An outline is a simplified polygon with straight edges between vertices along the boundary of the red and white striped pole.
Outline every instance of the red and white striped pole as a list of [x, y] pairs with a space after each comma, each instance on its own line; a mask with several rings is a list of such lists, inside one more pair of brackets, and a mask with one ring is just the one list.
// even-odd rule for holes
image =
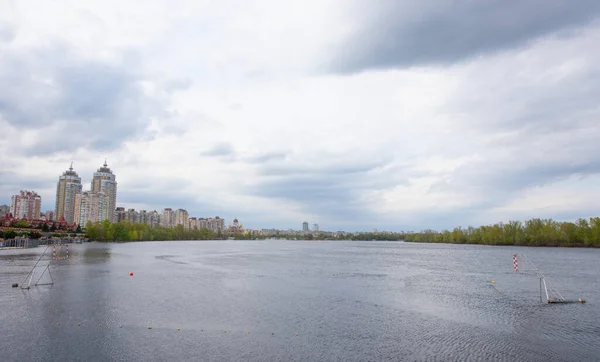
[[518, 270], [518, 259], [517, 254], [514, 254], [513, 257], [513, 263], [514, 271], [517, 272]]

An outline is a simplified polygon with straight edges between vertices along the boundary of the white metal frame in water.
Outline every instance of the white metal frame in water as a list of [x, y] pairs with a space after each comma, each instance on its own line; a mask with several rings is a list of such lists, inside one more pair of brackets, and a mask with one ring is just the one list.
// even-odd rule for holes
[[523, 253], [513, 254], [513, 266], [515, 272], [529, 272], [535, 274], [540, 280], [540, 301], [542, 302], [543, 291], [545, 292], [547, 303], [565, 303], [566, 301], [563, 297], [558, 291], [547, 279], [544, 275]]
[[[53, 279], [50, 269], [52, 258], [52, 256], [50, 260], [43, 260], [49, 262], [44, 265], [40, 265], [44, 268], [43, 270], [33, 285], [35, 286], [40, 285], [50, 285], [54, 284]], [[50, 248], [55, 246], [48, 244], [43, 252], [39, 257], [29, 273], [28, 274], [21, 286], [22, 289], [30, 289], [32, 281], [33, 281], [36, 269], [38, 268], [40, 263]], [[41, 278], [45, 275], [46, 271], [50, 278], [50, 282], [44, 283], [40, 283]]]

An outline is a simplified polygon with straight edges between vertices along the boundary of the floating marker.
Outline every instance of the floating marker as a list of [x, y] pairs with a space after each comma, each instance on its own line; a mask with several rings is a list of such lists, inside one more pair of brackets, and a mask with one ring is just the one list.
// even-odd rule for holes
[[578, 301], [578, 302], [583, 304], [584, 302], [585, 304], [585, 300], [583, 298], [579, 298]]
[[78, 323], [77, 326], [80, 326], [82, 324]]
[[103, 324], [98, 324], [98, 327], [101, 327], [102, 325]]
[[120, 324], [120, 328], [123, 328], [122, 324], [121, 326]]
[[177, 328], [178, 331], [180, 331], [180, 328]]
[[492, 284], [495, 284], [495, 280], [492, 280]]
[[152, 326], [148, 326], [148, 329], [152, 329]]
[[132, 272], [130, 272], [129, 275], [132, 276], [135, 274]]
[[60, 325], [60, 322], [57, 322], [57, 325]]

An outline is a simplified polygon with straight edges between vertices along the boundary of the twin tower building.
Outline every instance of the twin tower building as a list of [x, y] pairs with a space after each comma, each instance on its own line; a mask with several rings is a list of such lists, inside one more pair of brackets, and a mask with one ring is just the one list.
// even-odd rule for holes
[[114, 222], [115, 218], [117, 187], [116, 177], [108, 167], [106, 161], [102, 167], [97, 170], [93, 175], [90, 191], [82, 191], [81, 177], [74, 171], [72, 166], [60, 176], [57, 186], [55, 218], [59, 220], [63, 217], [70, 224], [75, 224], [85, 227], [88, 222], [95, 222], [107, 220]]

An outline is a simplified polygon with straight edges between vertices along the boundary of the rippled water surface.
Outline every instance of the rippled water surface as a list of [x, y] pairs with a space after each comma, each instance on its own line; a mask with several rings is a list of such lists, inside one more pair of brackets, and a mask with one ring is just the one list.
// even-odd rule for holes
[[[0, 361], [50, 361], [54, 360], [115, 361], [189, 360], [194, 361], [378, 361], [382, 360], [569, 361], [596, 361], [600, 359], [600, 250], [407, 244], [399, 242], [299, 242], [273, 241], [216, 241], [70, 245], [70, 259], [53, 262], [51, 269], [55, 284], [23, 290], [10, 287], [13, 282], [21, 283], [43, 248], [0, 251]], [[587, 299], [587, 304], [541, 305], [538, 278], [513, 273], [511, 256], [516, 252], [525, 253], [568, 300]]]

